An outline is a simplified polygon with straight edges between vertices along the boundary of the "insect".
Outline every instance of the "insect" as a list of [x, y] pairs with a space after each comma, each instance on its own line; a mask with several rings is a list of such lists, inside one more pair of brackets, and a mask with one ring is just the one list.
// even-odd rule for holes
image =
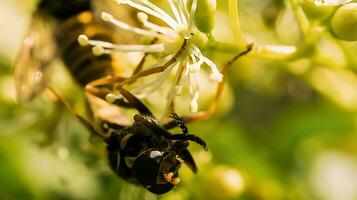
[[[118, 176], [131, 183], [141, 185], [154, 194], [164, 194], [172, 189], [181, 182], [178, 173], [183, 162], [196, 174], [198, 169], [192, 156], [188, 149], [189, 141], [194, 142], [202, 146], [205, 151], [208, 150], [206, 142], [198, 136], [189, 133], [184, 121], [176, 114], [171, 114], [172, 121], [164, 125], [160, 125], [149, 109], [137, 98], [125, 89], [119, 89], [121, 93], [131, 107], [135, 108], [140, 113], [133, 116], [135, 122], [129, 126], [107, 122], [102, 122], [102, 128], [104, 133], [99, 133], [93, 126], [93, 125], [77, 114], [59, 94], [55, 89], [50, 87], [50, 89], [71, 112], [94, 134], [98, 135], [106, 142], [107, 146], [108, 158], [110, 167]], [[169, 130], [177, 126], [182, 130], [182, 134], [171, 134]]]
[[[15, 66], [15, 76], [19, 101], [25, 103], [30, 101], [46, 88], [53, 92], [70, 111], [95, 134], [99, 135], [107, 144], [109, 165], [116, 174], [128, 182], [141, 185], [153, 193], [158, 194], [166, 193], [179, 183], [178, 172], [183, 162], [196, 174], [197, 167], [191, 154], [188, 150], [189, 140], [197, 143], [207, 150], [207, 145], [202, 139], [189, 133], [184, 121], [176, 114], [172, 114], [172, 121], [165, 126], [159, 124], [148, 108], [137, 98], [129, 92], [123, 89], [119, 89], [124, 98], [122, 101], [113, 102], [116, 106], [134, 108], [140, 112], [133, 117], [135, 122], [131, 125], [103, 121], [100, 130], [75, 112], [54, 88], [47, 84], [47, 72], [53, 59], [60, 57], [64, 62], [75, 79], [85, 88], [87, 92], [99, 98], [104, 98], [112, 86], [111, 81], [119, 82], [121, 78], [111, 78], [114, 70], [118, 65], [111, 55], [93, 56], [90, 48], [78, 45], [77, 38], [80, 33], [84, 33], [93, 39], [103, 39], [111, 41], [117, 40], [112, 28], [96, 22], [91, 11], [93, 1], [87, 0], [59, 1], [41, 0], [35, 13], [29, 30], [26, 36]], [[178, 126], [182, 129], [183, 134], [171, 134], [167, 129]], [[51, 30], [47, 21], [52, 18], [57, 30]], [[51, 31], [44, 31], [46, 26]]]
[[[207, 146], [204, 140], [194, 135], [189, 133], [185, 123], [207, 118], [214, 112], [216, 101], [219, 97], [223, 88], [223, 81], [218, 85], [216, 95], [210, 109], [206, 112], [200, 112], [179, 117], [176, 113], [171, 112], [171, 119], [164, 124], [160, 124], [149, 109], [134, 95], [123, 88], [124, 84], [129, 84], [146, 75], [150, 75], [151, 71], [142, 69], [146, 54], [142, 59], [130, 77], [118, 76], [115, 69], [123, 68], [112, 55], [105, 54], [98, 56], [93, 56], [90, 46], [80, 46], [77, 41], [78, 35], [84, 33], [88, 38], [96, 40], [101, 39], [107, 41], [123, 40], [112, 28], [95, 20], [92, 9], [94, 1], [86, 0], [61, 1], [41, 0], [38, 9], [35, 13], [31, 27], [27, 35], [15, 66], [15, 74], [18, 97], [21, 102], [30, 101], [45, 88], [49, 89], [59, 100], [70, 111], [94, 134], [102, 138], [107, 144], [107, 148], [109, 164], [112, 169], [118, 176], [131, 183], [141, 185], [152, 193], [159, 194], [166, 193], [180, 183], [178, 172], [183, 162], [196, 174], [197, 167], [191, 154], [187, 148], [190, 141], [197, 143], [207, 150]], [[113, 123], [102, 118], [101, 127], [95, 127], [94, 123], [88, 121], [74, 111], [71, 107], [51, 85], [47, 84], [47, 71], [52, 60], [60, 56], [73, 76], [83, 87], [85, 92], [99, 99], [105, 99], [113, 88], [117, 89], [124, 98], [116, 99], [107, 103], [121, 108], [136, 109], [139, 113], [132, 117], [134, 122], [130, 124], [118, 122]], [[42, 28], [47, 25], [48, 18], [52, 18], [56, 29], [52, 31], [52, 35], [42, 34]], [[222, 73], [236, 60], [250, 51], [250, 48], [235, 57], [223, 68]], [[184, 51], [187, 44], [186, 39], [181, 47], [168, 63], [172, 62]], [[169, 130], [177, 126], [182, 130], [182, 134], [171, 134]], [[116, 117], [125, 118], [122, 113], [118, 113]], [[53, 36], [54, 43], [50, 36]]]

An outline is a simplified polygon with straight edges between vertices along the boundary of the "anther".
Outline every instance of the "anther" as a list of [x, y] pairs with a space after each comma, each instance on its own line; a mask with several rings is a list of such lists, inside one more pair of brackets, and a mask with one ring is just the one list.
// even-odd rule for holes
[[114, 103], [116, 99], [116, 96], [113, 94], [110, 93], [105, 96], [106, 101], [110, 103]]
[[138, 20], [142, 22], [143, 23], [147, 21], [148, 19], [148, 15], [146, 13], [142, 12], [138, 12], [137, 16]]
[[89, 40], [87, 36], [85, 35], [80, 35], [77, 40], [81, 46], [85, 46], [89, 44]]
[[210, 79], [213, 81], [218, 82], [222, 82], [223, 78], [223, 75], [222, 74], [218, 72], [219, 73], [213, 73], [210, 75]]
[[102, 12], [101, 17], [101, 19], [107, 22], [110, 22], [113, 18], [114, 17], [110, 14], [106, 12]]
[[94, 46], [92, 49], [93, 54], [96, 56], [101, 56], [104, 52], [105, 51], [103, 47], [99, 46]]

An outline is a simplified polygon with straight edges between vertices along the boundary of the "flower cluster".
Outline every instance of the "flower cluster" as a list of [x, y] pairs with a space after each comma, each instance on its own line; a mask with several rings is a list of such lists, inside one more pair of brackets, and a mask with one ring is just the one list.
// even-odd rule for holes
[[[183, 83], [187, 83], [191, 97], [190, 108], [191, 112], [198, 112], [198, 106], [199, 91], [198, 74], [203, 64], [209, 67], [211, 81], [222, 82], [223, 76], [212, 61], [203, 55], [201, 51], [195, 43], [193, 39], [194, 33], [197, 29], [194, 23], [194, 17], [197, 5], [197, 0], [187, 1], [189, 0], [168, 0], [173, 16], [171, 16], [159, 7], [147, 0], [116, 0], [115, 2], [119, 4], [126, 4], [140, 11], [137, 15], [138, 20], [142, 23], [145, 29], [134, 27], [115, 18], [109, 13], [103, 12], [101, 16], [102, 20], [113, 24], [122, 29], [139, 35], [157, 38], [157, 43], [148, 45], [123, 45], [115, 44], [103, 41], [91, 40], [85, 35], [80, 35], [78, 39], [80, 45], [92, 45], [93, 54], [97, 55], [108, 54], [116, 52], [133, 52], [160, 53], [166, 56], [159, 62], [167, 61], [174, 57], [178, 51], [182, 51], [175, 61], [160, 74], [157, 79], [132, 90], [134, 94], [139, 95], [142, 90], [148, 88], [153, 91], [163, 83], [168, 78], [171, 73], [176, 73], [174, 82], [168, 95], [168, 102], [171, 103], [176, 95], [181, 95], [183, 90]], [[149, 15], [157, 18], [163, 21], [168, 26], [162, 26], [149, 21]], [[112, 95], [108, 97], [112, 97], [107, 99], [113, 99]], [[186, 43], [185, 47], [181, 44]]]

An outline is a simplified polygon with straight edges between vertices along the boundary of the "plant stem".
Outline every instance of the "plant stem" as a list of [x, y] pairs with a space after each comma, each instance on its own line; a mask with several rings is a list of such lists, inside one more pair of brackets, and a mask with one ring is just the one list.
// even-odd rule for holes
[[228, 0], [228, 9], [230, 21], [233, 33], [234, 38], [240, 48], [243, 49], [247, 46], [247, 42], [244, 37], [241, 29], [239, 17], [238, 0]]
[[257, 58], [267, 59], [276, 60], [286, 60], [295, 59], [299, 57], [298, 52], [298, 50], [296, 46], [288, 45], [255, 45], [249, 55], [249, 56]]
[[[252, 50], [251, 51], [248, 55], [249, 57], [266, 59], [281, 60], [287, 60], [296, 58], [299, 56], [297, 51], [297, 47], [290, 45], [254, 45]], [[208, 50], [226, 54], [237, 54], [245, 50], [246, 46], [242, 48], [237, 45], [229, 43], [220, 42], [218, 41], [214, 41], [207, 45]]]

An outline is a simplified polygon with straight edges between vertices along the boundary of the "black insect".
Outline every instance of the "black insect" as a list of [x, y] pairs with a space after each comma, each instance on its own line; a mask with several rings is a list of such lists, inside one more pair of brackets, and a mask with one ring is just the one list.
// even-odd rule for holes
[[[32, 23], [27, 34], [15, 65], [15, 77], [19, 102], [29, 102], [44, 89], [48, 88], [58, 99], [65, 106], [93, 133], [99, 135], [107, 144], [108, 155], [110, 166], [117, 175], [132, 183], [141, 185], [153, 193], [158, 194], [166, 193], [179, 183], [178, 172], [180, 167], [183, 162], [196, 174], [197, 167], [188, 149], [190, 140], [197, 143], [207, 150], [206, 143], [198, 137], [189, 133], [185, 123], [209, 118], [214, 111], [218, 100], [223, 89], [223, 81], [218, 84], [215, 96], [209, 110], [178, 117], [174, 112], [171, 116], [173, 120], [164, 125], [160, 125], [147, 107], [133, 95], [121, 87], [134, 82], [142, 77], [157, 73], [174, 62], [180, 56], [187, 45], [187, 40], [183, 42], [181, 49], [165, 65], [145, 70], [143, 66], [147, 53], [143, 57], [131, 76], [123, 78], [121, 72], [126, 67], [111, 55], [94, 56], [89, 46], [84, 47], [79, 45], [77, 41], [79, 35], [84, 33], [90, 39], [103, 40], [112, 42], [125, 40], [125, 35], [117, 34], [116, 30], [101, 23], [95, 17], [93, 7], [95, 0], [40, 0], [38, 8], [33, 17]], [[104, 117], [99, 119], [103, 121], [102, 130], [95, 128], [93, 123], [86, 120], [75, 112], [63, 98], [46, 81], [47, 68], [55, 58], [61, 58], [73, 77], [83, 88], [88, 97], [89, 106], [93, 103], [92, 98], [102, 101], [114, 88], [123, 95], [124, 99], [116, 99], [112, 104], [122, 108], [134, 108], [141, 113], [134, 116], [134, 124], [130, 124], [109, 120]], [[223, 67], [222, 74], [224, 74], [227, 68], [240, 57], [246, 54], [253, 48], [250, 44], [247, 49], [236, 56]], [[182, 129], [182, 134], [170, 134], [169, 129], [177, 126]], [[122, 119], [130, 117], [119, 111], [115, 116]], [[50, 25], [50, 34], [44, 33], [44, 26]], [[94, 116], [97, 110], [92, 109]], [[105, 106], [111, 106], [109, 102]], [[156, 41], [154, 37], [152, 44]]]
[[[206, 152], [208, 149], [205, 141], [199, 137], [189, 133], [185, 123], [195, 119], [195, 115], [179, 117], [175, 112], [170, 116], [172, 120], [162, 125], [160, 125], [149, 109], [137, 98], [133, 94], [122, 88], [117, 88], [124, 98], [123, 101], [115, 102], [120, 105], [124, 103], [125, 98], [126, 107], [134, 108], [140, 113], [133, 116], [134, 122], [131, 126], [103, 121], [101, 131], [97, 131], [93, 125], [75, 112], [63, 98], [59, 95], [55, 89], [48, 87], [68, 109], [94, 134], [102, 138], [107, 144], [108, 159], [110, 167], [120, 177], [128, 182], [142, 186], [154, 194], [163, 194], [168, 192], [181, 182], [178, 175], [180, 167], [184, 163], [196, 174], [198, 169], [192, 156], [188, 149], [189, 143], [191, 141], [201, 145]], [[169, 130], [178, 126], [182, 131], [182, 134], [171, 134]]]
[[[77, 39], [80, 34], [85, 33], [90, 39], [101, 39], [109, 41], [124, 40], [111, 28], [97, 21], [94, 14], [94, 0], [41, 0], [33, 17], [31, 26], [26, 36], [15, 66], [15, 77], [19, 102], [28, 102], [38, 95], [43, 89], [47, 88], [83, 123], [94, 133], [102, 137], [107, 144], [109, 163], [114, 172], [128, 182], [141, 185], [153, 193], [158, 194], [166, 193], [179, 183], [178, 172], [183, 162], [196, 174], [197, 167], [188, 149], [189, 141], [194, 141], [207, 150], [206, 143], [198, 137], [188, 133], [188, 130], [183, 121], [191, 121], [185, 119], [181, 120], [176, 114], [172, 114], [173, 120], [164, 126], [160, 125], [147, 107], [134, 96], [126, 90], [119, 88], [126, 101], [120, 100], [112, 103], [122, 108], [126, 107], [137, 109], [141, 113], [134, 116], [134, 124], [131, 126], [110, 122], [104, 119], [102, 130], [95, 128], [93, 124], [77, 114], [53, 87], [47, 84], [46, 70], [56, 57], [62, 59], [75, 80], [81, 85], [86, 93], [98, 99], [103, 99], [115, 86], [128, 78], [120, 78], [115, 70], [126, 67], [119, 64], [112, 55], [93, 56], [90, 47], [83, 47], [78, 44]], [[167, 130], [178, 125], [184, 133], [173, 135]], [[133, 73], [142, 73], [142, 64], [138, 65]], [[137, 79], [131, 78], [131, 83]], [[124, 114], [119, 112], [117, 116]], [[121, 116], [126, 119], [129, 116]], [[50, 29], [48, 33], [45, 28]]]
[[108, 134], [105, 140], [108, 145], [107, 147], [110, 166], [117, 175], [130, 182], [136, 184], [140, 184], [151, 192], [157, 194], [162, 194], [171, 190], [176, 185], [181, 181], [178, 177], [178, 173], [183, 161], [195, 174], [197, 171], [197, 167], [191, 154], [187, 148], [190, 140], [197, 143], [207, 150], [206, 143], [200, 138], [194, 135], [188, 133], [188, 129], [180, 118], [175, 114], [171, 115], [177, 126], [181, 128], [183, 134], [171, 134], [169, 131], [159, 124], [148, 108], [138, 99], [126, 90], [122, 89], [120, 91], [129, 104], [138, 110], [140, 114], [134, 116], [135, 123], [131, 126], [120, 126], [116, 124], [108, 123], [103, 123], [103, 128]]

